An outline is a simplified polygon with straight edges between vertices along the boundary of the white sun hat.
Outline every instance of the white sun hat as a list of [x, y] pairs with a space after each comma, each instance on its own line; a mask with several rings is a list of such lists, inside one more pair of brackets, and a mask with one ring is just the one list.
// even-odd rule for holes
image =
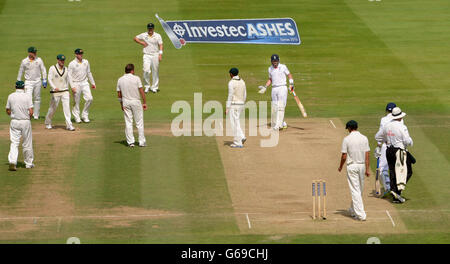
[[402, 112], [402, 111], [399, 107], [395, 107], [394, 109], [393, 107], [392, 114], [392, 119], [399, 119], [404, 117], [405, 115], [406, 117], [406, 113]]

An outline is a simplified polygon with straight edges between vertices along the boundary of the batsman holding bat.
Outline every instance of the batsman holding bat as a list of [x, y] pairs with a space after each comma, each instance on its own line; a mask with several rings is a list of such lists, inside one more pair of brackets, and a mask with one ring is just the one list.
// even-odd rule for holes
[[284, 120], [285, 107], [286, 107], [288, 89], [286, 85], [286, 75], [289, 79], [289, 90], [293, 93], [296, 98], [297, 103], [304, 114], [303, 114], [306, 118], [306, 113], [303, 108], [294, 91], [294, 81], [292, 75], [289, 71], [286, 65], [279, 63], [279, 57], [276, 53], [271, 56], [271, 65], [268, 69], [269, 78], [265, 85], [266, 86], [259, 86], [259, 93], [264, 93], [269, 85], [272, 85], [272, 91], [271, 96], [272, 100], [271, 109], [271, 118], [272, 128], [275, 130], [287, 129], [287, 124]]

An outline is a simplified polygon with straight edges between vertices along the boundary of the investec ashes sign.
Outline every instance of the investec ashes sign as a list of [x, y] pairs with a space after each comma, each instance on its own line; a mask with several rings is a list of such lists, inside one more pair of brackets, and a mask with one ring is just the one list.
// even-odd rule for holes
[[176, 48], [180, 48], [187, 43], [233, 43], [256, 44], [278, 44], [299, 45], [301, 41], [295, 21], [290, 18], [266, 19], [245, 19], [223, 20], [195, 20], [173, 21], [164, 21], [156, 15], [170, 39]]

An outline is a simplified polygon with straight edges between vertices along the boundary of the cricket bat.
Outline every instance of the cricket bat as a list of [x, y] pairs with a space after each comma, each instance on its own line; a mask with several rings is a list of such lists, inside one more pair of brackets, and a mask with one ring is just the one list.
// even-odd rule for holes
[[377, 163], [376, 174], [375, 187], [376, 195], [379, 196], [381, 195], [380, 183], [379, 176], [380, 173], [378, 172], [380, 171], [379, 166], [379, 159], [381, 158], [377, 158]]
[[164, 30], [173, 44], [176, 49], [180, 49], [182, 46], [182, 45], [179, 38], [177, 37], [171, 28], [163, 19], [158, 16], [158, 14], [155, 14], [156, 18], [158, 19], [162, 26]]
[[305, 110], [303, 105], [302, 104], [300, 100], [296, 94], [295, 91], [292, 90], [292, 93], [300, 110], [304, 118], [305, 117], [306, 119], [307, 115], [307, 114]]

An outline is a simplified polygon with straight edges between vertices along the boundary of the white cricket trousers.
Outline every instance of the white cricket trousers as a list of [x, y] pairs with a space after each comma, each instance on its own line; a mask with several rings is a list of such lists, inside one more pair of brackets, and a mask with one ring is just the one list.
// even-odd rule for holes
[[144, 132], [143, 112], [143, 108], [142, 104], [140, 100], [125, 100], [124, 98], [123, 103], [124, 112], [125, 126], [125, 131], [126, 139], [128, 144], [135, 144], [135, 139], [133, 133], [133, 118], [134, 118], [139, 137], [139, 144], [142, 145], [146, 143]]
[[361, 219], [366, 219], [366, 214], [364, 210], [362, 195], [364, 187], [365, 168], [365, 164], [352, 164], [347, 166], [347, 177], [350, 190], [352, 198], [352, 202], [351, 203], [350, 208], [357, 217]]
[[233, 132], [234, 138], [234, 144], [241, 146], [242, 145], [242, 141], [245, 137], [245, 135], [240, 125], [240, 116], [243, 111], [244, 107], [244, 105], [231, 105], [229, 111], [230, 124]]
[[38, 118], [40, 113], [41, 93], [41, 80], [37, 80], [31, 81], [26, 80], [25, 83], [25, 92], [29, 94], [34, 98], [33, 102], [34, 102], [33, 112], [33, 116], [34, 118]]
[[390, 191], [390, 185], [389, 168], [386, 156], [386, 153], [387, 147], [385, 143], [383, 143], [381, 149], [381, 154], [379, 162], [379, 170], [381, 173], [382, 174], [378, 176], [381, 177], [382, 181], [385, 191]]
[[[148, 54], [143, 54], [143, 72], [144, 86], [145, 88], [158, 89], [159, 85], [159, 55], [158, 53], [150, 55]], [[152, 74], [152, 78], [153, 84], [151, 84], [150, 79], [150, 73]]]
[[52, 94], [49, 109], [45, 119], [45, 125], [51, 125], [52, 121], [52, 119], [58, 106], [60, 101], [62, 102], [62, 106], [66, 124], [66, 128], [71, 128], [72, 126], [70, 108], [70, 96], [69, 91], [65, 91], [67, 92], [54, 93]]
[[18, 148], [20, 143], [21, 137], [23, 137], [23, 141], [22, 145], [23, 149], [24, 161], [27, 166], [31, 166], [33, 164], [34, 154], [33, 156], [32, 135], [32, 131], [31, 124], [30, 120], [17, 120], [13, 119], [10, 123], [10, 141], [11, 139], [10, 151], [8, 157], [9, 163], [17, 165], [18, 153], [19, 153]]
[[85, 82], [74, 82], [74, 87], [76, 88], [76, 92], [74, 94], [74, 105], [72, 109], [72, 113], [76, 121], [80, 119], [80, 105], [81, 95], [83, 95], [83, 99], [85, 100], [85, 104], [81, 114], [81, 118], [88, 118], [89, 113], [89, 109], [93, 100], [93, 98], [89, 84], [86, 80]]
[[271, 113], [272, 127], [277, 128], [275, 129], [281, 128], [284, 120], [285, 109], [287, 100], [287, 95], [288, 91], [287, 86], [280, 86], [276, 87], [272, 87], [271, 97], [272, 97]]

